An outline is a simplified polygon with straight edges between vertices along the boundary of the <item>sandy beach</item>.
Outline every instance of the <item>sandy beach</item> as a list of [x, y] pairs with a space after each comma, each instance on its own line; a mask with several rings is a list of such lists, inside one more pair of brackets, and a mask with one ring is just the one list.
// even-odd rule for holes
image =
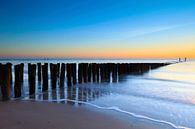
[[152, 127], [151, 125], [147, 125], [147, 126], [142, 123], [135, 123], [133, 124], [126, 121], [122, 121], [122, 119], [98, 112], [93, 111], [91, 110], [87, 110], [84, 108], [79, 107], [75, 107], [68, 105], [54, 103], [40, 102], [18, 101], [10, 101], [6, 102], [1, 102], [0, 111], [0, 117], [1, 121], [0, 126], [1, 129], [60, 129], [64, 128], [65, 129], [153, 129], [157, 127]]
[[109, 116], [78, 108], [73, 107], [68, 105], [40, 102], [20, 102], [16, 101], [18, 102], [7, 102], [1, 103], [0, 110], [0, 117], [1, 121], [0, 126], [1, 129], [51, 129], [60, 129], [64, 128], [69, 129], [98, 129], [102, 128], [107, 129], [114, 129], [112, 128], [119, 129], [133, 129], [131, 126], [121, 121], [119, 121], [110, 117]]

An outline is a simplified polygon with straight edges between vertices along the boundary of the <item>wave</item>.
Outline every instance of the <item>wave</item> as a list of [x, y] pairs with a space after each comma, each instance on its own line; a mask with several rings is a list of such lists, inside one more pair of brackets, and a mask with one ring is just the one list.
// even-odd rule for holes
[[[176, 83], [185, 84], [195, 85], [195, 82], [184, 81], [174, 80], [168, 79], [154, 78], [156, 77], [151, 78], [147, 77], [144, 77], [139, 79], [152, 80], [157, 81], [170, 82]], [[139, 77], [138, 76], [138, 78], [139, 78]]]
[[107, 107], [100, 106], [92, 103], [86, 102], [75, 100], [67, 99], [51, 100], [52, 101], [43, 100], [27, 99], [23, 99], [21, 100], [30, 101], [36, 101], [45, 102], [43, 101], [48, 102], [59, 102], [66, 101], [80, 103], [84, 104], [100, 109], [107, 110], [111, 110], [121, 113], [126, 114], [132, 116], [136, 118], [148, 120], [150, 121], [159, 123], [168, 125], [176, 129], [193, 129], [188, 127], [177, 125], [176, 125], [173, 123], [167, 121], [155, 119], [147, 116], [136, 114], [132, 112], [130, 112], [123, 110], [118, 107], [115, 106]]

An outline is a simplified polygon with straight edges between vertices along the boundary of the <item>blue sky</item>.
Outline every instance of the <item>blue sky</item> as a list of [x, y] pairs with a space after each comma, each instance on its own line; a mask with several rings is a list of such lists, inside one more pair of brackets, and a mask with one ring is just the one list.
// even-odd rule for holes
[[[191, 50], [188, 51], [189, 48], [195, 50], [195, 40], [194, 36], [195, 32], [195, 0], [0, 0], [0, 56], [17, 56], [64, 57], [151, 57], [154, 50], [159, 50], [156, 57], [169, 57], [182, 56], [195, 57]], [[166, 50], [167, 47], [173, 47], [178, 44], [179, 48], [174, 48]], [[166, 54], [164, 54], [169, 52], [170, 56]], [[148, 55], [147, 53], [151, 51]]]

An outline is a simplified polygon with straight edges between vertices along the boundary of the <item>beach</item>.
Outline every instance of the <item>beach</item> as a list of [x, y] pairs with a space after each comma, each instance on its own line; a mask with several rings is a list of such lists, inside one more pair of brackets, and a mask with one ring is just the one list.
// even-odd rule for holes
[[195, 129], [195, 35], [195, 0], [81, 0], [0, 0], [0, 115], [0, 129]]
[[135, 123], [125, 121], [120, 118], [116, 117], [117, 116], [114, 117], [105, 113], [97, 112], [93, 110], [88, 110], [84, 108], [79, 107], [75, 107], [68, 105], [53, 103], [44, 102], [14, 101], [9, 101], [7, 102], [1, 102], [0, 111], [0, 117], [1, 121], [0, 126], [1, 129], [53, 129], [63, 129], [61, 128], [68, 129], [156, 129], [160, 128], [160, 126], [155, 124], [147, 123], [148, 122], [143, 123], [135, 122], [134, 120]]
[[[73, 63], [77, 63], [76, 82], [78, 84], [74, 84], [74, 75], [71, 80], [73, 85], [69, 86], [68, 83], [68, 68], [64, 78], [64, 86], [60, 85], [61, 75], [54, 80], [52, 77], [51, 69], [48, 69], [48, 90], [44, 91], [44, 81], [39, 81], [38, 75], [34, 83], [34, 93], [30, 95], [29, 73], [28, 62], [35, 64], [38, 62], [44, 62], [41, 66], [45, 65], [45, 60], [27, 60], [24, 63], [24, 77], [20, 88], [21, 92], [21, 97], [16, 97], [15, 87], [16, 89], [15, 80], [16, 75], [14, 69], [12, 69], [12, 75], [13, 81], [11, 85], [10, 98], [8, 101], [0, 101], [0, 118], [2, 121], [0, 124], [0, 129], [7, 129], [36, 128], [41, 129], [45, 128], [92, 129], [100, 128], [111, 129], [192, 129], [195, 127], [194, 122], [195, 121], [194, 116], [195, 115], [194, 104], [195, 91], [194, 84], [195, 71], [194, 70], [195, 62], [193, 61], [174, 63], [170, 60], [165, 62], [172, 62], [171, 64], [148, 70], [137, 74], [127, 73], [121, 68], [127, 68], [126, 62], [127, 63], [136, 69], [137, 65], [142, 69], [142, 65], [137, 64], [133, 66], [131, 62], [144, 62], [143, 60], [114, 60], [114, 61], [125, 67], [119, 67], [116, 77], [112, 72], [109, 76], [104, 76], [104, 74], [99, 74], [100, 75], [98, 82], [96, 75], [94, 81], [92, 74], [90, 79], [86, 73], [83, 78], [83, 82], [79, 84], [79, 63], [83, 62], [76, 61]], [[156, 62], [164, 62], [164, 60], [145, 60], [145, 64], [152, 63], [151, 65], [155, 65]], [[100, 60], [86, 60], [85, 62], [91, 62], [106, 63], [111, 60]], [[50, 63], [63, 62], [67, 64], [70, 63], [65, 60], [50, 60]], [[15, 60], [11, 62], [14, 65], [20, 64], [23, 60]], [[105, 69], [101, 71], [101, 66], [100, 72], [107, 72]], [[35, 74], [39, 75], [38, 68]], [[102, 67], [106, 69], [110, 67]]]

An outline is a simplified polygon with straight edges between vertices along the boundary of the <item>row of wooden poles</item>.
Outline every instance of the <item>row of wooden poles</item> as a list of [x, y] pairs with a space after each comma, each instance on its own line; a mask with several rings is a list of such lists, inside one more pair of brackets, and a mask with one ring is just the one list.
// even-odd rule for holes
[[[117, 76], [118, 76], [137, 73], [143, 73], [151, 69], [157, 68], [161, 66], [168, 65], [164, 63], [120, 63], [122, 64], [116, 63], [105, 63], [101, 64], [95, 63], [79, 63], [78, 66], [78, 72], [77, 70], [77, 64], [75, 63], [64, 64], [66, 63], [59, 64], [61, 63], [54, 64], [50, 63], [50, 67], [51, 87], [52, 89], [56, 89], [57, 80], [59, 79], [60, 81], [60, 87], [64, 87], [65, 77], [65, 72], [66, 74], [67, 82], [67, 86], [71, 86], [76, 84], [77, 83], [98, 82], [109, 81], [111, 77], [116, 80]], [[48, 72], [48, 63], [40, 64], [42, 63], [32, 64], [28, 63], [28, 71], [29, 91], [29, 95], [31, 95], [35, 94], [36, 84], [36, 73], [38, 76], [38, 81], [43, 83], [42, 84], [42, 91], [47, 91], [48, 89], [48, 77], [49, 79]], [[12, 66], [11, 62], [6, 64], [0, 64], [0, 83], [2, 96], [3, 100], [6, 100], [10, 98], [11, 91], [12, 75]], [[16, 98], [21, 97], [21, 91], [24, 78], [24, 64], [22, 63], [20, 64], [14, 65], [14, 72], [15, 76], [14, 87], [14, 94]], [[77, 71], [78, 73], [78, 77], [77, 76]]]

